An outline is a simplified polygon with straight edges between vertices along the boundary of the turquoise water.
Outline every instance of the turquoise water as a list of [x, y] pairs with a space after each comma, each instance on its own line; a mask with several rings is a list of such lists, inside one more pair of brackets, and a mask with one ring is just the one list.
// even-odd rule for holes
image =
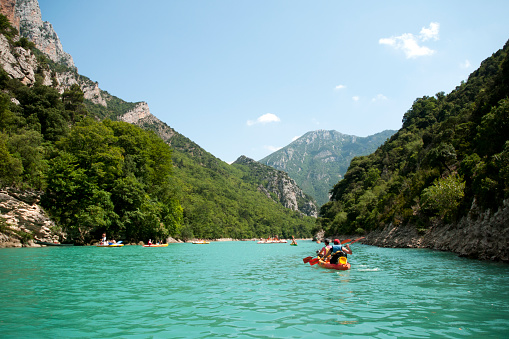
[[447, 253], [413, 249], [386, 249], [356, 244], [352, 246], [354, 254], [348, 257], [353, 269], [346, 271], [333, 271], [303, 263], [302, 258], [313, 254], [321, 246], [310, 241], [299, 241], [299, 246], [284, 244], [257, 244], [253, 242], [214, 242], [208, 245], [172, 244], [165, 248], [145, 248], [138, 246], [126, 246], [122, 248], [62, 247], [0, 249], [0, 337], [69, 338], [323, 338], [331, 337], [376, 338], [466, 338], [475, 336], [481, 338], [505, 338], [509, 333], [509, 265], [469, 260]]

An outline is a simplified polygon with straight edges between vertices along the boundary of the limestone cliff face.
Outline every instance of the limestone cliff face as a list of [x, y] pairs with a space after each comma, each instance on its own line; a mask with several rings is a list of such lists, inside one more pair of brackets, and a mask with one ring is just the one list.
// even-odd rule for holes
[[39, 5], [37, 0], [17, 0], [15, 8], [15, 20], [19, 20], [19, 29], [22, 36], [26, 37], [34, 43], [36, 47], [49, 57], [54, 62], [64, 64], [74, 69], [75, 67], [72, 57], [64, 51], [61, 43], [50, 22], [43, 22]]
[[[7, 39], [2, 35], [0, 35], [0, 65], [12, 78], [19, 79], [24, 84], [29, 86], [35, 84], [35, 73], [38, 66], [36, 58], [32, 52], [21, 47], [12, 47]], [[51, 84], [51, 81], [49, 72], [44, 72], [44, 84]]]
[[92, 81], [87, 78], [79, 76], [78, 72], [71, 71], [66, 72], [62, 72], [55, 74], [56, 85], [55, 87], [61, 94], [67, 89], [74, 84], [78, 84], [82, 90], [84, 94], [84, 98], [89, 100], [96, 104], [103, 105], [101, 106], [107, 107], [107, 101], [97, 83]]
[[38, 204], [40, 198], [40, 194], [36, 192], [19, 191], [12, 189], [5, 189], [0, 191], [0, 222], [4, 223], [7, 225], [5, 230], [0, 233], [0, 247], [20, 247], [24, 245], [34, 246], [33, 240], [22, 245], [22, 233], [28, 233], [32, 235], [35, 241], [49, 242], [53, 243], [64, 239], [65, 235], [58, 232], [55, 228], [55, 224]]
[[264, 193], [267, 197], [280, 203], [285, 207], [295, 211], [299, 211], [309, 216], [317, 217], [317, 206], [311, 197], [305, 194], [295, 181], [289, 177], [287, 173], [277, 170], [244, 156], [240, 156], [232, 165], [241, 165], [246, 172], [246, 177], [255, 178], [258, 185], [258, 190]]
[[151, 116], [150, 110], [147, 103], [145, 102], [140, 102], [135, 108], [127, 112], [123, 115], [119, 117], [119, 120], [133, 124], [137, 123], [141, 120]]
[[[49, 22], [43, 22], [39, 5], [37, 0], [1, 0], [0, 5], [0, 13], [7, 16], [10, 21], [20, 32], [20, 36], [25, 37], [34, 43], [37, 49], [44, 53], [51, 61], [68, 66], [69, 70], [52, 74], [48, 71], [43, 71], [43, 84], [48, 86], [53, 85], [61, 93], [74, 84], [78, 84], [84, 93], [84, 97], [94, 103], [107, 107], [107, 101], [98, 84], [85, 77], [80, 76], [71, 56], [64, 51], [58, 36]], [[7, 40], [3, 35], [0, 39], [0, 63], [12, 78], [20, 79], [25, 85], [32, 86], [35, 82], [35, 73], [38, 67], [36, 58], [31, 51], [18, 47], [10, 47]]]
[[489, 210], [480, 213], [474, 201], [469, 214], [454, 224], [435, 224], [423, 234], [419, 233], [414, 225], [400, 226], [388, 225], [384, 228], [376, 230], [367, 235], [363, 243], [383, 247], [427, 248], [453, 252], [465, 257], [487, 260], [509, 262], [509, 230], [505, 222], [509, 217], [509, 200], [505, 200], [502, 207], [496, 212]]

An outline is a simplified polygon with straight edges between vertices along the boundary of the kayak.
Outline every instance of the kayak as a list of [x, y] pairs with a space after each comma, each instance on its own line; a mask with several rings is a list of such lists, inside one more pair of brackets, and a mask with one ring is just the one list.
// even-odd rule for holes
[[295, 243], [294, 245], [293, 243], [289, 245], [293, 246], [297, 246], [299, 245]]
[[344, 264], [339, 263], [337, 264], [330, 264], [329, 262], [325, 262], [321, 260], [318, 263], [319, 266], [328, 269], [342, 270], [346, 270], [350, 269], [351, 265], [348, 262]]
[[106, 245], [96, 245], [96, 247], [121, 247], [125, 245], [123, 244], [110, 244]]
[[166, 247], [169, 245], [167, 244], [153, 244], [149, 245], [143, 245], [143, 247]]
[[192, 242], [192, 244], [210, 244], [210, 242], [202, 241], [196, 241]]

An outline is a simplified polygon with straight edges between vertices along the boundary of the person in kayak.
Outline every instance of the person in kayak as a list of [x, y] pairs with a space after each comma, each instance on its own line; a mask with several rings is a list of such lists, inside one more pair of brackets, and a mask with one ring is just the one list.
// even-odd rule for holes
[[100, 243], [102, 245], [108, 244], [107, 243], [106, 233], [103, 233], [102, 236]]
[[338, 262], [339, 258], [343, 256], [347, 257], [347, 254], [352, 254], [352, 252], [348, 244], [344, 246], [341, 245], [339, 239], [335, 239], [334, 241], [334, 245], [332, 247], [330, 251], [331, 253], [330, 263], [333, 264], [338, 264]]
[[319, 251], [318, 256], [321, 258], [325, 258], [328, 254], [332, 246], [330, 244], [328, 239], [326, 239], [325, 238], [324, 243], [325, 246]]
[[295, 236], [292, 236], [292, 240], [291, 244], [293, 245], [297, 245], [297, 243], [294, 237]]

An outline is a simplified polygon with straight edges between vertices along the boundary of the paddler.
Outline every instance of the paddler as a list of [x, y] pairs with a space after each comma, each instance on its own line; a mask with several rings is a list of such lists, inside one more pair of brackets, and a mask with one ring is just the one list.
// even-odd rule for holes
[[331, 254], [330, 263], [333, 264], [338, 264], [338, 262], [339, 258], [343, 256], [346, 257], [346, 254], [352, 254], [352, 252], [348, 244], [344, 246], [342, 246], [339, 240], [340, 239], [334, 239], [334, 244], [331, 249]]
[[318, 256], [318, 257], [323, 258], [325, 258], [328, 254], [332, 246], [330, 244], [328, 239], [326, 239], [325, 238], [324, 243], [325, 246], [319, 251]]

